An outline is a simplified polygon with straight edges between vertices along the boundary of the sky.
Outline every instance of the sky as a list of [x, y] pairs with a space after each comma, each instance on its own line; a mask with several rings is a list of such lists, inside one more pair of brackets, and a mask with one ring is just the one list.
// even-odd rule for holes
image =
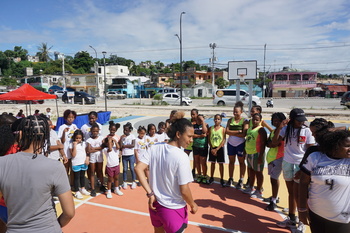
[[[265, 60], [265, 70], [270, 72], [277, 71], [286, 66], [297, 69], [315, 71], [326, 74], [334, 73], [341, 74], [350, 74], [350, 2], [346, 0], [201, 0], [52, 0], [16, 0], [14, 1], [2, 1], [0, 9], [0, 51], [11, 50], [16, 46], [21, 46], [29, 51], [29, 55], [35, 55], [40, 44], [44, 42], [51, 46], [52, 56], [55, 51], [71, 56], [80, 51], [86, 51], [93, 57], [103, 57], [102, 51], [107, 51], [106, 56], [115, 55], [133, 60], [137, 63], [148, 60], [161, 62], [168, 64], [179, 62], [180, 44], [175, 34], [180, 35], [180, 18], [181, 18], [183, 57], [184, 61], [192, 60], [202, 65], [209, 65], [209, 58], [213, 56], [209, 43], [215, 43], [216, 47], [214, 51], [216, 59], [215, 66], [224, 69], [230, 61], [257, 60], [258, 68], [263, 72]], [[266, 51], [264, 60], [264, 48], [266, 44]]]

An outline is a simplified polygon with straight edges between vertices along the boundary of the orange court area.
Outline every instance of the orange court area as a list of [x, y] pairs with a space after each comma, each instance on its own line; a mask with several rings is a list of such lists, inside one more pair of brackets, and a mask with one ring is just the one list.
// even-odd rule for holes
[[[185, 232], [196, 233], [246, 232], [260, 233], [275, 232], [294, 232], [293, 229], [284, 229], [277, 226], [276, 222], [283, 220], [282, 208], [288, 208], [287, 201], [287, 193], [283, 178], [280, 177], [281, 186], [280, 189], [280, 199], [279, 208], [275, 211], [268, 211], [264, 210], [267, 204], [261, 200], [251, 198], [246, 194], [232, 187], [220, 187], [218, 176], [218, 166], [216, 170], [215, 182], [210, 185], [191, 183], [190, 187], [194, 198], [199, 207], [196, 214], [189, 213], [189, 223]], [[118, 196], [114, 193], [112, 199], [107, 199], [105, 194], [99, 194], [95, 197], [85, 196], [83, 200], [74, 199], [76, 206], [76, 214], [72, 221], [63, 229], [63, 233], [105, 233], [114, 232], [137, 233], [150, 233], [154, 232], [148, 213], [148, 200], [142, 187], [138, 187], [133, 190], [129, 186], [127, 190], [122, 190], [124, 196]], [[264, 191], [263, 196], [267, 197], [271, 196], [269, 177], [265, 168], [264, 175]], [[235, 167], [235, 177], [238, 177], [238, 166]], [[225, 171], [229, 171], [227, 166], [225, 163]], [[306, 232], [311, 232], [308, 228]], [[58, 208], [59, 213], [59, 203]]]

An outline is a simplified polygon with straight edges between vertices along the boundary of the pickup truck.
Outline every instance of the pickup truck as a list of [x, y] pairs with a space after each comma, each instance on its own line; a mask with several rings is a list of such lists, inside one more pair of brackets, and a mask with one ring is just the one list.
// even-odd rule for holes
[[106, 95], [107, 97], [107, 99], [125, 99], [126, 97], [126, 95], [125, 94], [121, 94], [115, 91], [108, 91]]

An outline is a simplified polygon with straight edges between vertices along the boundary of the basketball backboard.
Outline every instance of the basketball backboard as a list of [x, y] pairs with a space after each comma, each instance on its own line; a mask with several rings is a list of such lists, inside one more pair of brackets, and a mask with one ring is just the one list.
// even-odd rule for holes
[[257, 61], [255, 60], [251, 60], [247, 61], [232, 61], [228, 62], [229, 80], [252, 80], [257, 79]]

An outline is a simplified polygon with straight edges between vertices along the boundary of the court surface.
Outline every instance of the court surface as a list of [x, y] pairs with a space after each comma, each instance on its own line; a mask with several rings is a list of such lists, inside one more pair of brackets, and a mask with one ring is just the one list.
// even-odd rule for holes
[[[210, 185], [191, 183], [190, 186], [195, 201], [199, 207], [196, 214], [189, 213], [189, 222], [188, 227], [185, 232], [197, 233], [246, 232], [262, 233], [269, 232], [293, 232], [293, 230], [280, 228], [275, 223], [282, 220], [285, 216], [281, 210], [288, 207], [287, 200], [288, 196], [286, 187], [282, 175], [280, 178], [281, 185], [279, 194], [280, 202], [276, 211], [267, 211], [263, 209], [269, 204], [258, 199], [254, 199], [233, 187], [221, 187], [218, 181], [219, 174], [217, 165], [215, 176], [215, 182]], [[127, 190], [122, 190], [124, 196], [118, 196], [114, 193], [112, 199], [107, 199], [105, 195], [100, 193], [96, 197], [84, 196], [83, 200], [74, 199], [76, 207], [76, 213], [74, 218], [67, 226], [63, 228], [63, 233], [105, 233], [114, 232], [137, 233], [149, 233], [153, 232], [153, 228], [151, 224], [148, 212], [148, 199], [143, 188], [139, 187], [131, 190], [130, 185]], [[263, 196], [267, 197], [271, 196], [271, 187], [266, 167], [264, 173], [264, 191]], [[121, 119], [117, 120], [122, 125], [127, 121], [131, 122], [135, 125], [145, 118], [136, 116], [135, 118]], [[234, 179], [238, 178], [239, 167], [235, 165]], [[224, 179], [227, 180], [228, 165], [224, 165], [225, 174]], [[107, 126], [103, 126], [103, 132], [107, 133]], [[58, 213], [60, 213], [60, 208], [58, 203], [57, 206]], [[118, 130], [120, 136], [123, 133]], [[208, 169], [211, 167], [208, 162]], [[311, 232], [308, 228], [306, 232]], [[119, 180], [123, 180], [121, 176]]]

